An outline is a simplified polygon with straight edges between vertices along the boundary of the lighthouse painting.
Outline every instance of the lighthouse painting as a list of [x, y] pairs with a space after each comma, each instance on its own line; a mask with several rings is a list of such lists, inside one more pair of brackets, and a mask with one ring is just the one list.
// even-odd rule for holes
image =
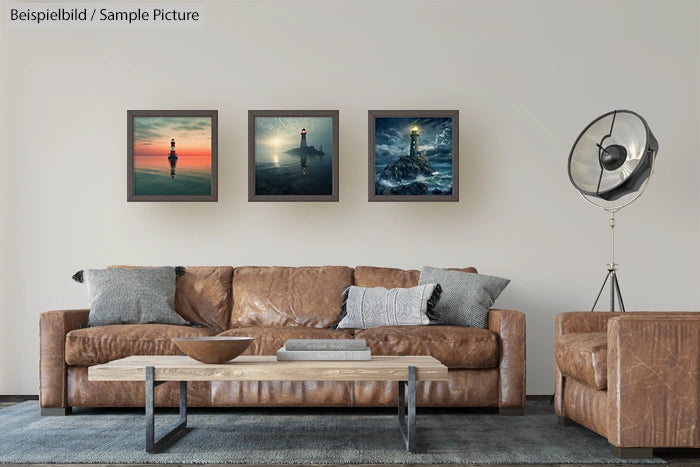
[[370, 162], [369, 185], [369, 201], [458, 201], [458, 111], [453, 111], [369, 111], [369, 152]]
[[338, 111], [249, 111], [249, 201], [338, 201]]
[[128, 201], [216, 201], [217, 194], [216, 157], [216, 145], [217, 111], [128, 111]]

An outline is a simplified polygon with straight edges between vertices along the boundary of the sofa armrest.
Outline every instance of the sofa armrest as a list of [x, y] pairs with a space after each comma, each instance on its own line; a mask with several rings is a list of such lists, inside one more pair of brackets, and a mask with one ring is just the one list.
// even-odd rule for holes
[[698, 428], [700, 409], [700, 313], [678, 313], [669, 312], [637, 315], [619, 315], [609, 320], [607, 334], [608, 356], [608, 438], [611, 444], [620, 447], [700, 447], [700, 432]]
[[521, 408], [525, 406], [526, 385], [526, 327], [525, 316], [522, 312], [511, 310], [503, 310], [491, 309], [488, 314], [488, 328], [499, 336], [499, 407], [503, 408], [516, 407]]
[[67, 406], [65, 347], [66, 334], [87, 324], [88, 320], [89, 310], [85, 309], [75, 310], [49, 311], [41, 314], [39, 326], [40, 332], [40, 360], [39, 364], [40, 396], [40, 407], [45, 408], [58, 408]]

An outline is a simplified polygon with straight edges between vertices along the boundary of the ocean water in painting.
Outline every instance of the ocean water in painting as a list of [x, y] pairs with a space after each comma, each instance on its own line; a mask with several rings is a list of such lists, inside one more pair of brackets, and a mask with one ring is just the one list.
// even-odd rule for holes
[[333, 154], [332, 117], [255, 117], [255, 195], [332, 195]]
[[134, 195], [184, 195], [188, 196], [211, 195], [212, 190], [211, 157], [211, 117], [134, 117]]
[[137, 159], [139, 166], [135, 165], [134, 176], [134, 189], [135, 195], [210, 195], [212, 190], [211, 183], [211, 159], [207, 157], [187, 157], [179, 154], [173, 176], [170, 163], [167, 156], [143, 156]]
[[442, 196], [452, 194], [453, 185], [452, 118], [444, 117], [412, 118], [378, 117], [375, 121], [375, 194], [380, 195], [419, 195]]

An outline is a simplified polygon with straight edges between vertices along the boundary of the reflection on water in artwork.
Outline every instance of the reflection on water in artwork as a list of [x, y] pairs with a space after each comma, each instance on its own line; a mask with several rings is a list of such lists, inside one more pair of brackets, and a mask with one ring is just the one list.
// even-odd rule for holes
[[207, 156], [195, 156], [187, 157], [180, 154], [176, 159], [169, 155], [157, 156], [140, 156], [134, 158], [134, 195], [211, 195], [211, 158]]
[[255, 171], [256, 175], [256, 195], [332, 195], [332, 157], [328, 154], [293, 154], [280, 150], [263, 150], [256, 153]]

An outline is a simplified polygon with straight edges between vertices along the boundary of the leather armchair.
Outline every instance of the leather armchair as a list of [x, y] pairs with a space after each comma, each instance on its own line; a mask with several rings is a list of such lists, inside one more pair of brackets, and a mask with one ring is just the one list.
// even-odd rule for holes
[[561, 424], [576, 422], [607, 438], [611, 445], [611, 452], [618, 457], [627, 458], [652, 457], [654, 448], [700, 448], [700, 312], [569, 312], [557, 315], [555, 327], [555, 410]]

